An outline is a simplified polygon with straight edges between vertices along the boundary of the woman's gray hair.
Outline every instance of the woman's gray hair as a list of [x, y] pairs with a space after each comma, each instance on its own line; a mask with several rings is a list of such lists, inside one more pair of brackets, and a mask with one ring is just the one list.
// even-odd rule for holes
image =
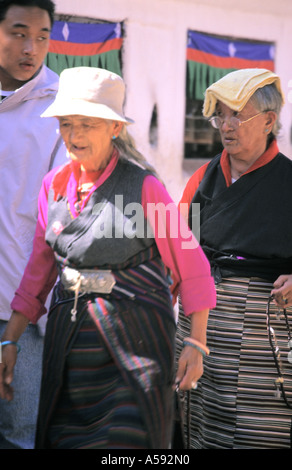
[[270, 84], [258, 89], [257, 89], [250, 99], [250, 103], [260, 112], [268, 111], [272, 111], [276, 113], [277, 118], [271, 132], [270, 137], [276, 137], [281, 129], [280, 116], [281, 109], [283, 105], [283, 99], [281, 95], [274, 84]]
[[137, 149], [133, 137], [128, 133], [126, 124], [124, 125], [122, 130], [117, 138], [113, 141], [115, 146], [119, 151], [121, 158], [127, 160], [131, 160], [139, 166], [149, 171], [161, 181], [161, 180], [153, 166], [149, 163], [146, 159]]

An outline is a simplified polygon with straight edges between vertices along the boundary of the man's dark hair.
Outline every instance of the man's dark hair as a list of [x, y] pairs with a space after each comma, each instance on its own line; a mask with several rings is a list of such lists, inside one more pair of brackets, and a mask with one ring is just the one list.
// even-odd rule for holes
[[50, 0], [0, 0], [0, 22], [1, 22], [5, 19], [7, 11], [11, 6], [32, 7], [37, 7], [39, 8], [47, 11], [49, 15], [52, 27], [54, 20], [55, 4]]

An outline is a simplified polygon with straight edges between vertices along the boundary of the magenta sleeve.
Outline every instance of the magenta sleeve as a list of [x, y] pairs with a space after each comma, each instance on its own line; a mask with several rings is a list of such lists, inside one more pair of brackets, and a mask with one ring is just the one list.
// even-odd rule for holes
[[188, 315], [196, 311], [213, 308], [216, 304], [216, 295], [214, 281], [211, 275], [210, 269], [210, 265], [202, 249], [189, 228], [183, 217], [163, 185], [154, 176], [147, 176], [144, 181], [142, 191], [142, 204], [145, 215], [153, 231], [156, 243], [162, 259], [164, 263], [171, 271], [173, 276], [179, 284], [179, 288], [183, 307], [185, 314]]

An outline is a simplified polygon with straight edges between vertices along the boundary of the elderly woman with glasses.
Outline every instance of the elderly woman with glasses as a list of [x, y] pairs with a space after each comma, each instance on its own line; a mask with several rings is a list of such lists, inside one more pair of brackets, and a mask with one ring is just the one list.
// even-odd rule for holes
[[[273, 289], [292, 269], [292, 218], [288, 216], [292, 206], [292, 161], [279, 152], [276, 136], [279, 129], [279, 116], [283, 101], [279, 77], [266, 69], [248, 69], [231, 72], [206, 90], [203, 113], [220, 133], [224, 151], [194, 173], [187, 184], [180, 202], [180, 208], [195, 234], [200, 228], [200, 243], [210, 262], [217, 289], [217, 306], [209, 312], [207, 332], [207, 344], [211, 352], [204, 360], [204, 373], [199, 382], [197, 390], [191, 393], [191, 447], [198, 448], [282, 448], [291, 446], [290, 438], [292, 410], [292, 367], [288, 359], [292, 345], [290, 333], [291, 312], [285, 310], [286, 316], [277, 316], [278, 309], [287, 305], [285, 298], [278, 296], [278, 305], [270, 299]], [[178, 329], [178, 353], [190, 326], [180, 306]]]
[[121, 77], [106, 70], [84, 67], [63, 70], [56, 100], [44, 113], [44, 117], [54, 116], [58, 118], [61, 133], [70, 158], [67, 164], [50, 172], [44, 180], [39, 199], [39, 215], [32, 254], [21, 283], [11, 304], [13, 312], [2, 340], [2, 363], [0, 367], [0, 396], [8, 400], [12, 398], [11, 380], [19, 338], [29, 321], [34, 322], [45, 312], [45, 301], [59, 274], [60, 280], [55, 287], [47, 322], [43, 362], [43, 373], [36, 442], [36, 448], [63, 449], [167, 449], [172, 437], [174, 384], [174, 341], [176, 326], [169, 288], [170, 270], [178, 275], [186, 315], [190, 315], [192, 327], [188, 340], [192, 347], [185, 348], [180, 358], [177, 380], [183, 390], [190, 389], [202, 375], [202, 354], [206, 353], [206, 326], [209, 309], [216, 304], [214, 283], [207, 259], [165, 188], [143, 156], [138, 152], [125, 127], [132, 122], [122, 114], [126, 88]]

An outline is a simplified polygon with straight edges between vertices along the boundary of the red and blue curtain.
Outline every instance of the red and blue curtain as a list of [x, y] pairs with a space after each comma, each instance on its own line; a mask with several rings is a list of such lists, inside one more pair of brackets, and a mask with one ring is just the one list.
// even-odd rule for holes
[[188, 31], [187, 58], [187, 93], [189, 98], [201, 100], [204, 98], [204, 93], [207, 87], [233, 70], [245, 68], [265, 68], [274, 71], [274, 44], [222, 38], [193, 31]]
[[60, 74], [63, 69], [79, 66], [90, 66], [104, 68], [121, 75], [121, 52], [123, 41], [122, 32], [123, 30], [122, 23], [83, 23], [73, 22], [55, 21], [52, 31], [49, 49], [46, 59], [46, 65], [57, 73]]

